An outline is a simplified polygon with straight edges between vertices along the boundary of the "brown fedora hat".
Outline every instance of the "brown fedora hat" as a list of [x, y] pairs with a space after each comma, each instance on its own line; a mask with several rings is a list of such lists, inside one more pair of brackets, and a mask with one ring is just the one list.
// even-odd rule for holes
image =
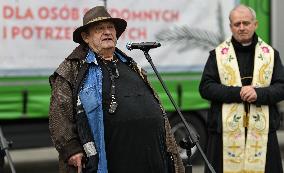
[[84, 42], [81, 36], [81, 33], [84, 31], [92, 24], [104, 21], [108, 21], [112, 22], [115, 26], [116, 30], [116, 35], [118, 39], [125, 30], [127, 25], [127, 23], [124, 19], [118, 18], [112, 18], [104, 6], [97, 6], [87, 11], [83, 18], [83, 26], [78, 27], [73, 33], [73, 41], [77, 43], [84, 43]]

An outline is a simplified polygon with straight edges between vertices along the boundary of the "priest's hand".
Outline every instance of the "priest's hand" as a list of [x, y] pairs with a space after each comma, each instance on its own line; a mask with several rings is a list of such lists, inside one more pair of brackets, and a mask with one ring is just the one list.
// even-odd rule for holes
[[241, 88], [240, 95], [240, 96], [243, 101], [251, 103], [256, 101], [257, 99], [257, 95], [255, 90], [253, 86], [244, 86]]

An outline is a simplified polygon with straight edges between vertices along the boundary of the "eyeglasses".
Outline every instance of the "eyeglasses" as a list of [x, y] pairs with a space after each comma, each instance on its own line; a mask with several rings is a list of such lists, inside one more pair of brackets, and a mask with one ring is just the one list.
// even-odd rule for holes
[[100, 25], [96, 25], [93, 27], [91, 28], [97, 33], [102, 33], [106, 30], [113, 31], [115, 30], [115, 26], [112, 24], [108, 24], [102, 25], [104, 24]]

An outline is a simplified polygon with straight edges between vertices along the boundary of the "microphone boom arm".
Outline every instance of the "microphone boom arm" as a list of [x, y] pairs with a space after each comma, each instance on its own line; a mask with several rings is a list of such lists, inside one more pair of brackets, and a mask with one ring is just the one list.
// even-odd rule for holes
[[[154, 65], [150, 55], [148, 53], [150, 49], [145, 49], [147, 50], [143, 50], [144, 54], [146, 58], [150, 64], [160, 82], [162, 86], [169, 98], [175, 109], [176, 110], [189, 134], [190, 143], [196, 145], [209, 169], [212, 173], [216, 173], [214, 169], [209, 162], [204, 153], [199, 143], [199, 135], [192, 130], [190, 130], [192, 125], [189, 124], [184, 117], [181, 112], [180, 109], [175, 102], [168, 89], [164, 82], [159, 73]], [[191, 170], [186, 171], [188, 172], [189, 171], [190, 173], [192, 172], [191, 168], [187, 168]], [[190, 156], [188, 156], [188, 161], [190, 158]], [[189, 153], [191, 153], [190, 151]]]
[[150, 49], [156, 48], [161, 46], [161, 44], [157, 42], [147, 42], [135, 43], [129, 42], [126, 44], [126, 48], [131, 51], [131, 50], [135, 49], [139, 49], [143, 51], [146, 51]]

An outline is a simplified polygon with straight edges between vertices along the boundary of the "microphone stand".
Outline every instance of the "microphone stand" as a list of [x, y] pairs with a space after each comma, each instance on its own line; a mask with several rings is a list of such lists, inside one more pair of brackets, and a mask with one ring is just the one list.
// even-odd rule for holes
[[182, 114], [179, 107], [177, 105], [174, 100], [165, 84], [156, 68], [153, 63], [151, 57], [148, 52], [149, 52], [150, 48], [146, 48], [144, 49], [140, 49], [143, 51], [146, 58], [150, 64], [155, 73], [159, 80], [162, 85], [162, 86], [169, 98], [174, 107], [181, 119], [189, 134], [189, 140], [191, 141], [186, 141], [184, 140], [180, 142], [187, 151], [188, 159], [185, 169], [186, 173], [192, 173], [191, 154], [191, 148], [195, 145], [196, 145], [210, 171], [213, 173], [216, 173], [206, 157], [199, 143], [199, 136], [194, 130], [190, 130], [192, 129], [192, 125], [188, 123]]
[[1, 126], [0, 127], [0, 148], [2, 152], [2, 150], [4, 151], [8, 161], [10, 168], [12, 173], [16, 173], [12, 160], [11, 156], [8, 150], [9, 146], [9, 145], [6, 139], [3, 134]]

